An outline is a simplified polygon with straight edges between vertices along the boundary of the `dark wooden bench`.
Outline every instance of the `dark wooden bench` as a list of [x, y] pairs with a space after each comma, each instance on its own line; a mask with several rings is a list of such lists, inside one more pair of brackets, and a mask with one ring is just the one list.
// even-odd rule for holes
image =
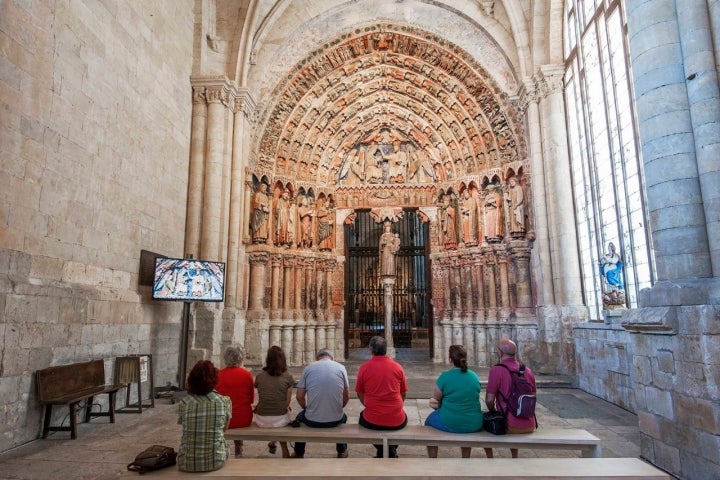
[[[72, 440], [77, 438], [77, 406], [82, 401], [86, 401], [84, 422], [89, 422], [92, 417], [109, 416], [111, 424], [115, 422], [115, 394], [125, 385], [109, 385], [105, 383], [105, 376], [104, 361], [100, 359], [91, 361], [51, 367], [36, 371], [37, 389], [39, 402], [45, 407], [42, 438], [47, 438], [48, 431], [70, 431]], [[51, 426], [51, 422], [54, 405], [67, 405], [69, 409], [70, 426]], [[109, 406], [107, 412], [92, 412], [93, 397], [102, 394], [109, 394]]]
[[[292, 459], [257, 458], [228, 459], [224, 467], [216, 471], [203, 473], [184, 473], [173, 467], [148, 473], [144, 476], [155, 478], [223, 478], [230, 479], [247, 478], [304, 479], [380, 480], [391, 478], [400, 478], [404, 480], [433, 478], [459, 480], [482, 478], [516, 480], [546, 480], [550, 479], [579, 480], [621, 479], [626, 480], [671, 480], [668, 474], [637, 458], [497, 458], [493, 459], [479, 458], [462, 459], [452, 458], [418, 458], [402, 457], [397, 459], [381, 460], [370, 458], [355, 458], [339, 459], [317, 458]], [[133, 472], [123, 472], [119, 478], [132, 478], [138, 475]]]

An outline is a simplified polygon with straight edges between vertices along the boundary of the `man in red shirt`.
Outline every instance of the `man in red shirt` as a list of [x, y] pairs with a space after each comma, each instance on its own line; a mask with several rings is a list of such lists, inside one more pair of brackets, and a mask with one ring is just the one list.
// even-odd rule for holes
[[[372, 357], [359, 367], [355, 390], [361, 403], [366, 408], [360, 413], [359, 424], [363, 427], [376, 430], [398, 430], [404, 428], [407, 423], [407, 416], [403, 408], [407, 390], [407, 383], [405, 373], [402, 366], [386, 355], [387, 347], [384, 337], [376, 336], [370, 339], [369, 346]], [[397, 458], [397, 445], [389, 445], [389, 458]], [[376, 458], [383, 458], [383, 445], [374, 445], [377, 451]]]
[[[508, 409], [504, 398], [509, 398], [512, 387], [512, 378], [509, 370], [499, 365], [491, 367], [488, 377], [485, 402], [490, 411], [496, 411], [507, 412], [508, 434], [529, 433], [534, 431], [536, 427], [534, 418], [518, 418]], [[517, 351], [517, 346], [512, 340], [505, 338], [498, 342], [497, 347], [500, 363], [506, 366], [513, 372], [518, 372], [521, 363], [515, 358]], [[533, 394], [537, 391], [536, 382], [533, 372], [526, 367], [524, 375], [533, 388]], [[492, 459], [493, 453], [491, 448], [485, 448], [487, 457]], [[517, 458], [519, 449], [511, 449], [512, 458]]]

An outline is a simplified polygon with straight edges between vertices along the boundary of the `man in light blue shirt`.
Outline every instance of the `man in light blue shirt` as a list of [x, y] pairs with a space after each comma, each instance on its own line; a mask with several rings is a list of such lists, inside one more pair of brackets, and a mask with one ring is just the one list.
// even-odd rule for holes
[[[345, 366], [335, 361], [333, 352], [326, 348], [317, 351], [316, 360], [305, 368], [297, 384], [296, 400], [303, 409], [296, 418], [296, 422], [300, 422], [310, 427], [317, 428], [331, 428], [347, 422], [347, 417], [342, 408], [349, 402], [349, 381]], [[306, 442], [295, 442], [295, 458], [303, 458], [305, 451]], [[347, 444], [336, 444], [337, 458], [347, 458]]]

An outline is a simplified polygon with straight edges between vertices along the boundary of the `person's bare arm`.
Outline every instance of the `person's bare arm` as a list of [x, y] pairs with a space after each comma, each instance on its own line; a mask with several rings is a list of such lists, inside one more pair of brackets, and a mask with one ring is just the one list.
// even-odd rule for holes
[[288, 388], [286, 398], [286, 404], [287, 410], [288, 412], [292, 410], [290, 405], [292, 400], [292, 394], [293, 388], [292, 386]]
[[302, 388], [297, 388], [296, 397], [296, 399], [301, 408], [305, 409], [307, 407], [306, 404], [306, 389]]
[[343, 407], [346, 406], [349, 401], [349, 388], [345, 387], [343, 391]]
[[433, 395], [433, 399], [434, 397], [439, 402], [442, 400], [443, 396], [442, 392], [438, 387], [436, 384], [434, 387]]
[[494, 411], [495, 409], [495, 399], [496, 395], [488, 392], [486, 392], [485, 401], [486, 404], [489, 411]]

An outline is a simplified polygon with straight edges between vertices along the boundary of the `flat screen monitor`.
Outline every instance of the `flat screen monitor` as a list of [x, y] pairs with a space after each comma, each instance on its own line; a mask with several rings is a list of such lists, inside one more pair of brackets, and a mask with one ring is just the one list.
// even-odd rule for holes
[[224, 281], [225, 263], [199, 260], [156, 257], [155, 262], [152, 298], [158, 300], [177, 300], [184, 301], [221, 302], [224, 298]]

